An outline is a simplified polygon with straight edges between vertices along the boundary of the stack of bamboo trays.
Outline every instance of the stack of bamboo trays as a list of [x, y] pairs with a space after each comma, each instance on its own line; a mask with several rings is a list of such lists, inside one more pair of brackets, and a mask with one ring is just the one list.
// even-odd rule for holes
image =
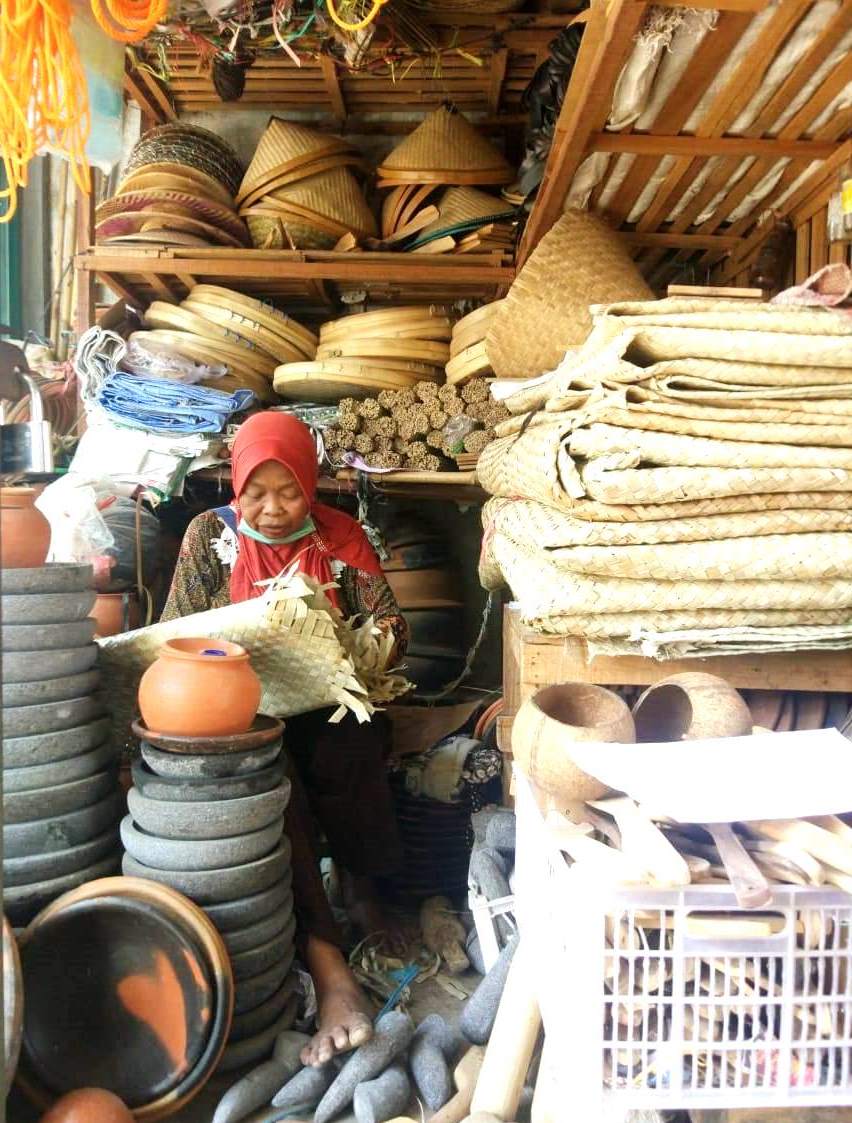
[[274, 387], [279, 395], [288, 399], [319, 402], [338, 401], [343, 397], [362, 398], [374, 393], [410, 388], [420, 381], [443, 382], [453, 323], [444, 307], [425, 305], [377, 310], [341, 318], [322, 324], [315, 362], [291, 362], [279, 365], [274, 374]]
[[311, 331], [271, 305], [220, 286], [196, 285], [180, 306], [158, 301], [151, 304], [145, 315], [145, 322], [153, 330], [133, 336], [147, 349], [175, 353], [199, 363], [220, 362], [227, 366], [227, 374], [222, 378], [203, 383], [211, 388], [229, 392], [244, 388], [252, 390], [261, 402], [271, 404], [277, 400], [272, 387], [272, 379], [276, 366], [282, 362], [294, 363], [312, 360], [316, 352], [317, 338]]
[[500, 301], [495, 301], [478, 308], [457, 322], [454, 326], [450, 346], [450, 358], [446, 366], [446, 382], [462, 385], [474, 377], [493, 377], [493, 371], [487, 352], [486, 339], [489, 326], [498, 308]]

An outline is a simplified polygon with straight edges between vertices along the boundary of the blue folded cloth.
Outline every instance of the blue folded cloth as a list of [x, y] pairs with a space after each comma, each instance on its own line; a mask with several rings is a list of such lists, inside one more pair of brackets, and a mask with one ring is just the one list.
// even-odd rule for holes
[[156, 433], [220, 433], [231, 415], [246, 409], [254, 402], [254, 392], [245, 388], [232, 394], [168, 379], [150, 378], [116, 372], [106, 378], [98, 394], [98, 402], [115, 423]]

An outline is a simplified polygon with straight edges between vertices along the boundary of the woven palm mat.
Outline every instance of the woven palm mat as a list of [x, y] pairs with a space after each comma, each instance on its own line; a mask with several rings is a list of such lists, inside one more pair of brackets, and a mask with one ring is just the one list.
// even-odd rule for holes
[[[852, 385], [848, 395], [842, 386], [777, 388], [757, 387], [740, 392], [728, 393], [716, 384], [708, 382], [709, 389], [678, 389], [679, 378], [667, 380], [654, 379], [626, 388], [625, 397], [629, 404], [653, 405], [674, 415], [700, 418], [714, 416], [724, 420], [723, 415], [745, 421], [767, 416], [780, 423], [800, 420], [806, 424], [817, 424], [811, 417], [829, 417], [837, 424], [837, 414], [852, 415]], [[796, 397], [800, 389], [821, 391], [822, 397]]]
[[530, 500], [493, 498], [484, 505], [482, 515], [485, 536], [496, 530], [519, 541], [528, 539], [547, 550], [576, 546], [625, 546], [661, 543], [711, 542], [734, 539], [852, 531], [852, 494], [845, 497], [850, 508], [845, 510], [789, 509], [700, 516], [693, 518], [673, 518], [644, 522], [592, 522]]
[[376, 707], [411, 689], [404, 676], [392, 673], [387, 663], [393, 648], [393, 638], [375, 628], [371, 619], [357, 627], [343, 619], [316, 583], [302, 575], [289, 573], [278, 579], [262, 597], [162, 623], [98, 641], [105, 682], [110, 684], [104, 700], [113, 720], [116, 735], [123, 740], [135, 712], [139, 680], [166, 640], [182, 637], [207, 637], [235, 642], [246, 648], [263, 687], [259, 711], [275, 717], [285, 717], [331, 706], [338, 707], [332, 720], [339, 720], [350, 709], [360, 721], [368, 721]]
[[662, 661], [695, 657], [743, 655], [752, 656], [762, 653], [848, 650], [852, 645], [852, 625], [834, 627], [824, 626], [779, 628], [739, 627], [704, 630], [693, 629], [664, 632], [647, 632], [640, 629], [635, 639], [598, 641], [588, 645], [588, 656], [590, 660], [597, 656], [640, 655]]
[[660, 433], [599, 423], [576, 429], [569, 437], [569, 448], [572, 456], [591, 460], [616, 454], [628, 454], [638, 463], [657, 466], [692, 467], [825, 468], [852, 469], [852, 426], [846, 426], [845, 447], [824, 448], [807, 446], [725, 440], [668, 433]]
[[635, 611], [638, 604], [646, 611], [679, 611], [707, 608], [760, 610], [776, 609], [809, 611], [819, 609], [852, 609], [852, 579], [800, 581], [774, 580], [721, 581], [602, 578], [569, 572], [553, 562], [548, 552], [511, 540], [496, 532], [487, 545], [526, 616], [622, 612]]
[[698, 630], [704, 633], [732, 628], [809, 628], [826, 629], [850, 626], [849, 610], [819, 610], [806, 613], [774, 610], [730, 610], [711, 609], [680, 612], [634, 612], [588, 615], [569, 614], [545, 617], [523, 617], [525, 625], [545, 634], [576, 636], [597, 639], [609, 637], [638, 637], [644, 634], [670, 633], [679, 630]]
[[823, 308], [783, 306], [773, 304], [720, 299], [712, 301], [676, 297], [649, 301], [623, 301], [606, 305], [595, 305], [590, 309], [596, 325], [610, 320], [625, 326], [673, 326], [703, 329], [801, 335], [827, 335], [852, 337], [852, 323], [848, 318]]

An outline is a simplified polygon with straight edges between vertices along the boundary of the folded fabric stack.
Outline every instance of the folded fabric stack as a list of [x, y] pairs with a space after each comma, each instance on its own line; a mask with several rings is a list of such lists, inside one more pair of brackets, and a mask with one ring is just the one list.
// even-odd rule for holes
[[250, 389], [261, 402], [274, 403], [277, 399], [272, 387], [273, 372], [279, 363], [312, 360], [316, 351], [317, 337], [293, 319], [267, 304], [228, 289], [210, 285], [196, 285], [180, 305], [157, 301], [151, 304], [145, 314], [145, 323], [155, 330], [131, 335], [131, 341], [149, 352], [178, 355], [196, 362], [208, 363], [212, 357], [226, 366], [227, 372], [224, 377], [204, 381], [203, 385], [228, 393]]
[[458, 112], [444, 105], [432, 113], [388, 155], [378, 169], [378, 188], [388, 190], [383, 201], [381, 219], [382, 241], [413, 252], [434, 253], [494, 252], [512, 250], [516, 234], [515, 206], [478, 188], [485, 185], [502, 185], [512, 181], [513, 171], [503, 156]]
[[100, 204], [96, 211], [96, 239], [98, 243], [155, 243], [179, 246], [221, 246], [240, 248], [250, 244], [246, 223], [236, 214], [234, 198], [242, 173], [237, 155], [228, 143], [206, 129], [180, 122], [159, 126], [144, 134], [131, 153], [124, 179], [113, 197]]
[[252, 406], [255, 397], [250, 390], [241, 389], [230, 395], [217, 391], [160, 378], [148, 378], [117, 372], [106, 378], [98, 393], [98, 402], [108, 417], [119, 425], [155, 433], [220, 433], [231, 416]]
[[543, 384], [521, 391], [506, 402], [514, 417], [498, 428], [498, 438], [482, 452], [478, 466], [479, 482], [497, 498], [487, 504], [481, 578], [488, 588], [508, 581], [529, 624], [543, 631], [609, 641], [609, 649], [674, 654], [852, 646], [852, 319], [840, 311], [727, 301], [672, 299], [595, 307], [592, 335]]
[[240, 215], [246, 219], [254, 246], [261, 248], [333, 248], [342, 237], [350, 234], [359, 239], [377, 234], [376, 224], [353, 170], [367, 171], [362, 157], [345, 140], [272, 117], [263, 135], [237, 194]]

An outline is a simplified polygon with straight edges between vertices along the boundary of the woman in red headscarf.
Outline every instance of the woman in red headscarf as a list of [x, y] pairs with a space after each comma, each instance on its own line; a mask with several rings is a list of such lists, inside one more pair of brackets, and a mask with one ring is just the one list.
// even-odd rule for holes
[[[292, 565], [322, 584], [337, 583], [327, 594], [344, 615], [372, 616], [377, 626], [394, 636], [397, 658], [403, 656], [408, 630], [375, 553], [356, 519], [316, 500], [318, 468], [316, 447], [310, 430], [294, 417], [276, 411], [254, 414], [239, 430], [232, 450], [233, 504], [198, 515], [187, 528], [162, 620], [188, 615], [260, 596], [270, 581]], [[372, 1033], [368, 1007], [348, 967], [320, 875], [313, 818], [319, 822], [335, 859], [347, 874], [352, 900], [374, 901], [372, 879], [394, 872], [402, 861], [386, 767], [387, 726], [380, 719], [361, 726], [350, 715], [336, 726], [328, 724], [329, 710], [287, 719], [286, 738], [293, 783], [287, 827], [293, 850], [294, 899], [308, 964], [318, 995], [317, 1034], [303, 1055], [304, 1063], [322, 1063], [333, 1054], [362, 1043]], [[376, 912], [369, 907], [362, 921], [375, 931]]]

